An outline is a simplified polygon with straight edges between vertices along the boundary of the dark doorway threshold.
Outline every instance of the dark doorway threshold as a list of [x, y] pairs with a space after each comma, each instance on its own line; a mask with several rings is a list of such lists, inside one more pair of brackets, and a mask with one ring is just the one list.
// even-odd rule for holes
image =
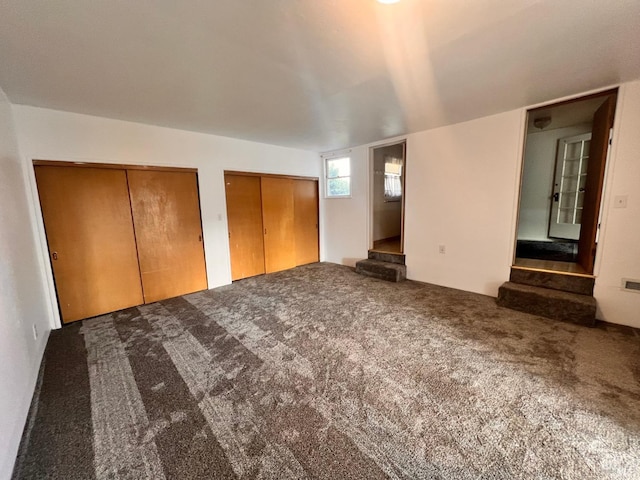
[[538, 259], [541, 260], [567, 262], [576, 262], [578, 250], [578, 242], [569, 240], [547, 241], [525, 240], [518, 240], [516, 248], [516, 258]]

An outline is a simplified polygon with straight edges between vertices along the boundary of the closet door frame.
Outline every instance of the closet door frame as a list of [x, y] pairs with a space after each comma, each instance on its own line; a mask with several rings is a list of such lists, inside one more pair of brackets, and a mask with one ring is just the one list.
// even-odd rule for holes
[[[106, 163], [86, 161], [52, 160], [47, 160], [32, 157], [25, 160], [33, 166], [27, 171], [31, 188], [31, 197], [33, 212], [32, 220], [41, 254], [40, 259], [40, 264], [45, 274], [45, 292], [47, 296], [46, 301], [50, 308], [51, 328], [55, 329], [60, 328], [64, 325], [59, 304], [46, 234], [43, 215], [35, 175], [35, 166], [91, 168], [96, 168], [122, 170], [145, 170], [175, 172], [186, 172], [195, 173], [197, 178], [201, 227], [202, 229], [202, 208], [200, 200], [199, 180], [198, 169], [193, 167], [142, 165], [114, 163]], [[206, 260], [206, 251], [203, 238], [202, 246], [205, 259], [205, 272], [207, 267]]]
[[33, 159], [33, 166], [53, 166], [64, 167], [91, 168], [126, 170], [140, 170], [163, 171], [175, 172], [198, 173], [198, 169], [189, 167], [150, 166], [144, 165], [132, 165], [126, 164], [104, 163], [82, 162], [59, 161], [51, 160], [39, 160]]
[[280, 174], [275, 174], [254, 172], [250, 172], [229, 170], [224, 170], [225, 175], [251, 176], [260, 177], [269, 177], [285, 179], [300, 180], [306, 180], [319, 181], [319, 177], [300, 176]]

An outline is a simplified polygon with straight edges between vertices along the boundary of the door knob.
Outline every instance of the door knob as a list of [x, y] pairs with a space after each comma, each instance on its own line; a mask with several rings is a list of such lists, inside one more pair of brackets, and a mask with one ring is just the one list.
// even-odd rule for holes
[[58, 255], [57, 252], [53, 252], [52, 255], [53, 260], [57, 260], [58, 259]]

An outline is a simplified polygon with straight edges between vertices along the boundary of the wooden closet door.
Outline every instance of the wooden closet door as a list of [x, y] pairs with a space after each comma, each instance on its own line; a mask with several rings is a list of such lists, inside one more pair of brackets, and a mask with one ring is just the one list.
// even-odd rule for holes
[[295, 243], [296, 265], [302, 265], [319, 261], [318, 222], [318, 182], [314, 180], [308, 180], [296, 179], [294, 182], [294, 215]]
[[296, 267], [294, 215], [293, 180], [288, 178], [266, 177], [261, 177], [262, 203], [262, 208], [264, 235], [265, 271], [270, 273]]
[[35, 172], [53, 272], [62, 319], [66, 323], [142, 304], [143, 299], [132, 219], [127, 188], [126, 174], [124, 170], [49, 166], [35, 166]]
[[129, 191], [134, 222], [145, 304], [156, 301], [206, 289], [207, 283], [202, 236], [200, 208], [196, 173], [186, 172], [142, 170], [127, 170]]
[[260, 177], [225, 174], [225, 185], [232, 277], [232, 281], [265, 273], [264, 244], [262, 218], [261, 187]]

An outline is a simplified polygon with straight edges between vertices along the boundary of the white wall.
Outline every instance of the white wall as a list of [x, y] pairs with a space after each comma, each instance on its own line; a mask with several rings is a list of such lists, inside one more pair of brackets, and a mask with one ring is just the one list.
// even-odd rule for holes
[[[90, 162], [195, 167], [198, 171], [206, 262], [209, 288], [231, 283], [230, 262], [223, 171], [228, 170], [247, 171], [317, 177], [321, 176], [321, 162], [317, 153], [204, 134], [26, 106], [14, 105], [13, 109], [19, 145], [31, 187], [30, 204], [35, 214], [33, 222], [39, 233], [41, 251], [46, 252], [46, 243], [31, 161], [35, 159]], [[53, 292], [53, 282], [48, 261], [45, 266], [49, 289]], [[59, 321], [56, 307], [53, 313], [54, 325]], [[321, 237], [321, 255], [323, 255], [323, 243]]]
[[356, 261], [361, 259], [366, 258], [369, 245], [369, 215], [368, 204], [369, 182], [369, 150], [365, 147], [358, 147], [343, 153], [350, 157], [351, 169], [351, 196], [347, 198], [325, 198], [323, 206], [324, 220], [324, 260], [354, 267]]
[[522, 187], [519, 212], [518, 239], [523, 240], [536, 240], [549, 241], [548, 233], [550, 212], [552, 200], [557, 144], [559, 139], [591, 132], [591, 124], [584, 124], [561, 128], [532, 132], [527, 135], [525, 151], [525, 158], [523, 166]]
[[402, 158], [403, 154], [404, 146], [400, 144], [374, 149], [373, 156], [374, 183], [372, 200], [373, 202], [373, 241], [389, 238], [401, 235], [402, 209], [402, 201], [397, 201], [390, 202], [385, 200], [385, 156], [391, 156], [395, 158]]
[[[405, 248], [408, 276], [413, 279], [490, 295], [496, 295], [499, 285], [508, 278], [513, 246], [513, 222], [518, 162], [514, 160], [520, 156], [520, 140], [523, 127], [523, 114], [518, 110], [415, 134], [407, 138], [407, 157], [411, 167], [407, 169], [407, 182], [405, 210]], [[447, 253], [439, 254], [439, 245], [444, 245]]]
[[[412, 134], [406, 137], [378, 142], [384, 144], [407, 139], [407, 171], [405, 193], [405, 249], [408, 277], [412, 279], [496, 296], [498, 287], [508, 276], [512, 257], [515, 215], [515, 192], [517, 183], [518, 165], [512, 158], [521, 154], [520, 137], [524, 116], [519, 110], [477, 120]], [[370, 174], [368, 167], [369, 151], [375, 144], [351, 148], [351, 158], [354, 165], [352, 183], [357, 186], [351, 198], [339, 202], [327, 199], [325, 213], [327, 227], [325, 235], [327, 261], [350, 265], [367, 256], [369, 227], [366, 220], [369, 216], [368, 185]], [[438, 245], [445, 245], [446, 254], [438, 254]], [[345, 228], [331, 228], [340, 224]]]
[[[508, 279], [514, 248], [520, 167], [522, 158], [526, 108], [406, 136], [407, 138], [407, 178], [405, 206], [405, 251], [409, 278], [430, 283], [496, 296], [499, 285]], [[596, 285], [594, 294], [599, 306], [598, 318], [610, 322], [640, 327], [640, 294], [620, 290], [622, 278], [640, 279], [640, 135], [640, 82], [621, 84], [614, 128], [614, 136], [605, 186], [600, 239], [595, 267]], [[366, 221], [369, 215], [367, 162], [370, 145], [352, 148], [354, 192], [352, 198], [338, 201], [327, 200], [325, 214], [328, 227], [325, 232], [326, 260], [352, 265], [355, 259], [367, 257], [369, 227]], [[612, 200], [615, 195], [628, 195], [627, 209], [614, 209]], [[446, 245], [446, 254], [438, 254], [438, 245]]]
[[[30, 216], [25, 184], [25, 179], [16, 141], [11, 109], [2, 90], [0, 90], [0, 314], [0, 478], [10, 478], [34, 388], [42, 356], [50, 328], [47, 303], [39, 262], [40, 254], [37, 248], [31, 223], [27, 220]], [[38, 332], [38, 339], [34, 338], [33, 328], [34, 324]]]
[[[612, 322], [640, 327], [640, 293], [621, 290], [622, 278], [640, 279], [640, 87], [640, 81], [624, 84], [620, 90], [615, 119], [613, 142], [610, 154], [604, 197], [603, 212], [601, 220], [602, 226], [596, 258], [596, 283], [594, 295], [597, 300], [599, 309], [599, 318]], [[615, 196], [627, 196], [627, 209], [615, 208], [613, 200]]]

